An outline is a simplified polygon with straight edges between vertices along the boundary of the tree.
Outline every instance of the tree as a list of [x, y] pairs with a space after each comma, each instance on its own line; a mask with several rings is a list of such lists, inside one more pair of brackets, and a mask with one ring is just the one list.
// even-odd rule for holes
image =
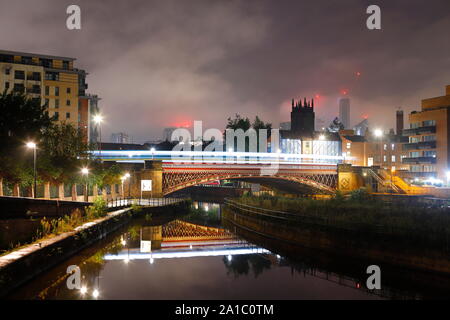
[[13, 93], [9, 93], [5, 90], [0, 96], [0, 141], [3, 141], [0, 145], [0, 153], [5, 154], [10, 151], [21, 145], [26, 141], [32, 139], [38, 141], [43, 131], [51, 125], [53, 119], [48, 116], [48, 105], [41, 105], [38, 101], [27, 98], [24, 94]]
[[249, 118], [242, 118], [239, 114], [235, 114], [235, 118], [233, 120], [230, 116], [228, 119], [228, 122], [226, 126], [226, 129], [234, 129], [232, 130], [242, 129], [244, 132], [251, 128], [250, 127], [250, 122]]
[[341, 122], [337, 116], [330, 124], [328, 128], [327, 129], [328, 132], [338, 132], [345, 129], [345, 127]]

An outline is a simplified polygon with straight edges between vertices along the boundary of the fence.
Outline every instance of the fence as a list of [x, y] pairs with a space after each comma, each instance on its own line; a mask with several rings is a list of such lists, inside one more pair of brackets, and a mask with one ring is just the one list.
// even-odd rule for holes
[[288, 225], [302, 225], [306, 226], [350, 233], [363, 238], [369, 237], [372, 235], [378, 238], [391, 239], [391, 241], [413, 241], [417, 245], [425, 245], [425, 243], [434, 245], [441, 250], [448, 252], [450, 251], [450, 233], [443, 228], [441, 230], [432, 232], [426, 232], [419, 226], [408, 228], [397, 226], [356, 222], [340, 220], [333, 216], [328, 216], [308, 215], [275, 210], [252, 206], [228, 199], [225, 199], [225, 204], [236, 211], [240, 214], [263, 220], [278, 222]]
[[116, 197], [118, 198], [107, 200], [107, 208], [121, 208], [129, 206], [135, 204], [140, 206], [155, 207], [160, 207], [179, 203], [187, 200], [187, 198], [146, 198], [148, 199], [140, 198], [130, 198]]

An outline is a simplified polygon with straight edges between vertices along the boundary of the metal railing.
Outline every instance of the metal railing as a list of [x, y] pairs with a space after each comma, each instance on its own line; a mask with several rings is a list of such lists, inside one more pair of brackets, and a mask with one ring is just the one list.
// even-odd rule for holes
[[179, 203], [188, 200], [185, 198], [130, 198], [118, 197], [114, 199], [107, 199], [107, 208], [122, 208], [130, 206], [134, 204], [139, 206], [156, 207], [160, 207]]

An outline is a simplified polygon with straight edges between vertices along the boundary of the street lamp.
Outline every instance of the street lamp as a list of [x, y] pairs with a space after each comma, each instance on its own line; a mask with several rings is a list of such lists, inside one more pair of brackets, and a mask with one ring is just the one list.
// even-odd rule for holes
[[150, 150], [152, 154], [152, 159], [153, 161], [154, 157], [155, 148], [152, 147]]
[[85, 189], [85, 201], [88, 202], [88, 179], [89, 169], [85, 167], [84, 169], [83, 167], [81, 171], [82, 175], [86, 176]]
[[391, 167], [391, 193], [393, 193], [393, 175], [395, 174], [395, 170], [397, 170], [393, 167]]
[[37, 198], [37, 175], [36, 160], [37, 154], [36, 156], [36, 151], [37, 147], [36, 143], [30, 141], [26, 144], [27, 148], [32, 149], [33, 149], [33, 168], [34, 184], [33, 197], [36, 198]]
[[99, 155], [101, 159], [102, 142], [101, 133], [101, 124], [103, 120], [103, 117], [99, 114], [98, 114], [93, 117], [94, 122], [95, 122], [99, 129]]
[[375, 135], [378, 139], [379, 137], [380, 147], [380, 168], [382, 168], [383, 159], [381, 158], [383, 157], [382, 152], [383, 148], [382, 143], [383, 131], [380, 129], [376, 129], [374, 132]]
[[[125, 175], [121, 177], [122, 187], [122, 196], [124, 196], [124, 181], [129, 178], [130, 178], [130, 174], [129, 173], [125, 173]], [[130, 182], [129, 184], [129, 196], [130, 194]]]

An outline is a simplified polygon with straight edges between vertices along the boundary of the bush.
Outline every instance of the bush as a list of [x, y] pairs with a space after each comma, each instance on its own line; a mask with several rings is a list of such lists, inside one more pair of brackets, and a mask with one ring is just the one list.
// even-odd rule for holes
[[92, 205], [86, 207], [86, 215], [88, 219], [87, 220], [100, 218], [106, 216], [107, 208], [106, 202], [103, 198], [99, 197], [97, 197], [94, 201]]

